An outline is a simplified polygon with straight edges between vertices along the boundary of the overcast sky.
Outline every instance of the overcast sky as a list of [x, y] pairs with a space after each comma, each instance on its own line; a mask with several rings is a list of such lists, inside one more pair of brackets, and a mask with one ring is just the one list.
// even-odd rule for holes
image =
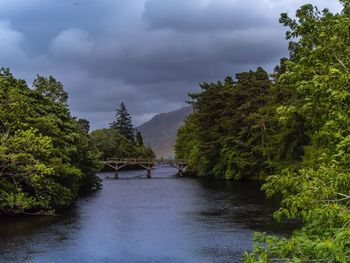
[[280, 12], [287, 12], [293, 16], [297, 7], [306, 3], [313, 3], [322, 8], [328, 7], [332, 10], [341, 10], [337, 0], [157, 0], [0, 0], [0, 66], [9, 67], [16, 77], [26, 79], [30, 87], [36, 75], [52, 75], [63, 83], [70, 96], [69, 102], [73, 115], [90, 120], [92, 129], [106, 127], [113, 120], [115, 108], [124, 100], [136, 126], [147, 120], [157, 113], [170, 111], [184, 106], [188, 92], [198, 91], [198, 83], [206, 81], [215, 81], [244, 70], [255, 69], [258, 65], [270, 70], [277, 64], [280, 58], [287, 55], [287, 43], [284, 39], [285, 30], [278, 22]]

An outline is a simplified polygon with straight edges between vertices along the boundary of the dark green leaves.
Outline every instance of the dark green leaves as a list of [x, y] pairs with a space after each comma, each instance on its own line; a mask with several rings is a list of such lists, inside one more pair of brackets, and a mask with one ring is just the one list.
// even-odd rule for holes
[[68, 206], [75, 200], [80, 192], [86, 192], [97, 189], [101, 184], [95, 174], [99, 166], [94, 149], [91, 144], [87, 129], [88, 123], [84, 121], [77, 122], [70, 114], [66, 104], [67, 94], [63, 89], [62, 84], [52, 77], [46, 78], [38, 76], [34, 83], [36, 90], [30, 90], [24, 81], [15, 79], [8, 70], [2, 69], [0, 75], [0, 213], [12, 214], [33, 213], [51, 213], [56, 209]]

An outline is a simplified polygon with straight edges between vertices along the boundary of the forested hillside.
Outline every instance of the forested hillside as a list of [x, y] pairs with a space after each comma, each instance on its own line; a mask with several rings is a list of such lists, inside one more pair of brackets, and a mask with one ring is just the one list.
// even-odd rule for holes
[[98, 189], [101, 181], [94, 175], [99, 168], [96, 149], [92, 146], [88, 132], [88, 122], [84, 120], [77, 120], [71, 116], [67, 103], [68, 95], [64, 90], [62, 84], [51, 76], [47, 78], [38, 76], [34, 82], [33, 89], [29, 88], [25, 81], [17, 79], [12, 75], [8, 69], [0, 69], [0, 214], [42, 214], [53, 213], [57, 209], [69, 206], [82, 193], [86, 193]]
[[343, 8], [342, 13], [334, 14], [327, 10], [321, 11], [311, 5], [304, 5], [296, 12], [296, 19], [289, 17], [286, 13], [281, 15], [280, 22], [289, 29], [286, 35], [289, 42], [290, 57], [282, 60], [270, 77], [262, 68], [237, 74], [234, 79], [229, 77], [222, 82], [201, 84], [201, 93], [189, 94], [194, 111], [186, 120], [184, 126], [179, 130], [176, 151], [177, 158], [189, 158], [192, 171], [204, 176], [231, 179], [241, 179], [253, 177], [267, 178], [264, 189], [269, 196], [276, 195], [282, 197], [281, 208], [275, 215], [277, 219], [285, 218], [302, 220], [304, 226], [289, 238], [283, 238], [256, 234], [254, 251], [245, 255], [245, 262], [350, 262], [350, 135], [350, 1], [342, 0]]

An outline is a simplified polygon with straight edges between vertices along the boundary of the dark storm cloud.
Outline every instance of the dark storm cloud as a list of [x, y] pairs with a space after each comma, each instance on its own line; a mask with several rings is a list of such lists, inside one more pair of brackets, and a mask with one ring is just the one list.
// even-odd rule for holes
[[[70, 103], [73, 114], [90, 119], [93, 128], [106, 126], [113, 118], [115, 109], [121, 101], [125, 101], [137, 124], [148, 119], [157, 112], [165, 112], [183, 106], [188, 92], [198, 91], [198, 83], [205, 81], [215, 81], [244, 70], [253, 69], [261, 65], [271, 70], [281, 57], [287, 55], [287, 44], [284, 38], [284, 30], [278, 23], [279, 14], [283, 11], [294, 13], [295, 8], [301, 5], [305, 1], [273, 0], [157, 0], [80, 0], [80, 6], [73, 5], [72, 1], [38, 0], [0, 0], [0, 60], [3, 66], [10, 67], [17, 77], [25, 78], [30, 84], [37, 73], [44, 75], [53, 75], [63, 82], [70, 95]], [[338, 8], [335, 1], [321, 1], [323, 7], [327, 6]]]
[[[285, 52], [286, 46], [283, 36], [280, 32], [263, 30], [257, 30], [253, 29], [248, 31], [232, 33], [209, 35], [204, 34], [198, 35], [193, 35], [185, 33], [163, 32], [151, 33], [139, 36], [120, 48], [123, 52], [119, 52], [114, 48], [105, 50], [106, 56], [102, 55], [97, 57], [97, 62], [92, 59], [90, 66], [92, 71], [99, 75], [112, 77], [110, 76], [120, 75], [126, 83], [138, 85], [182, 80], [192, 82], [201, 81], [204, 76], [212, 74], [218, 74], [223, 71], [227, 71], [227, 65], [231, 63], [230, 73], [232, 74], [233, 67], [238, 67], [245, 64], [266, 64], [274, 61], [278, 61], [279, 56]], [[95, 70], [94, 64], [104, 64], [104, 67]], [[119, 54], [108, 58], [109, 53]]]
[[167, 1], [161, 0], [147, 0], [145, 4], [145, 8], [143, 16], [150, 26], [156, 28], [168, 28], [181, 31], [200, 31], [204, 32], [217, 31], [238, 30], [254, 28], [259, 28], [270, 25], [274, 23], [270, 13], [262, 12], [263, 4], [259, 4], [263, 1], [255, 1], [255, 6], [253, 9], [249, 1], [210, 1], [194, 0], [190, 1], [186, 0], [171, 0]]

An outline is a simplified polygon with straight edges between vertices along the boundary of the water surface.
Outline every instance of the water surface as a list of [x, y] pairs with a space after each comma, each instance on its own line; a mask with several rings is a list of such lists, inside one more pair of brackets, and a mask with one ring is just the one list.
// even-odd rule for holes
[[249, 182], [228, 182], [203, 179], [179, 178], [174, 177], [175, 170], [166, 166], [153, 169], [153, 179], [141, 178], [146, 172], [142, 170], [121, 172], [118, 180], [108, 179], [113, 173], [103, 173], [99, 175], [103, 178], [103, 190], [77, 202], [76, 206], [62, 215], [54, 217], [36, 217], [0, 219], [0, 262], [87, 262], [165, 262], [169, 263], [186, 262], [238, 262], [243, 252], [252, 248], [252, 232], [261, 231], [282, 234], [288, 233], [290, 226], [277, 224], [272, 218], [273, 211], [277, 209], [278, 203], [266, 200], [257, 183]]

